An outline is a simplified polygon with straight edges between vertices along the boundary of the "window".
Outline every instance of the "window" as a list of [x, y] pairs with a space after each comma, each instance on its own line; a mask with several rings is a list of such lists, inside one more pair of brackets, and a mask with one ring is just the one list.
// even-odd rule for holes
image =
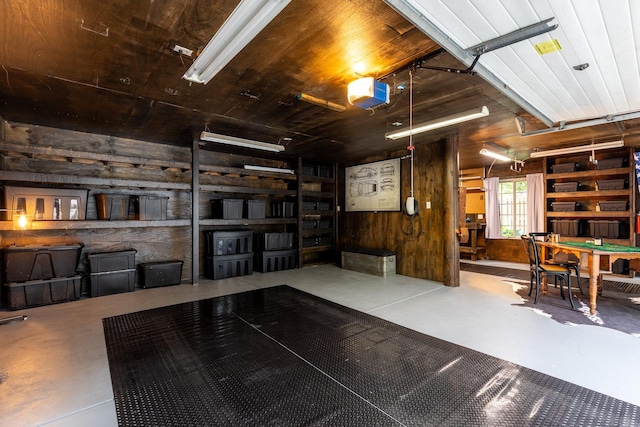
[[499, 186], [499, 196], [501, 233], [503, 237], [519, 237], [524, 234], [526, 229], [527, 203], [527, 187], [525, 179], [501, 180]]

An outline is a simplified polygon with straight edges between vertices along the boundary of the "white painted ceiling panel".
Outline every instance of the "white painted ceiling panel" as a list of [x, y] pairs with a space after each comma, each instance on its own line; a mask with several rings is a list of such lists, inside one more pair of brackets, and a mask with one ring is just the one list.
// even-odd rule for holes
[[[437, 42], [444, 45], [453, 43], [461, 60], [469, 66], [473, 59], [465, 50], [480, 43], [552, 17], [559, 27], [555, 30], [481, 55], [479, 61], [480, 69], [495, 77], [525, 101], [523, 105], [531, 107], [533, 113], [555, 123], [576, 121], [640, 111], [640, 0], [387, 0], [400, 11], [412, 10], [418, 13], [405, 15]], [[556, 39], [562, 50], [541, 55], [533, 48], [535, 44]], [[583, 71], [572, 68], [585, 63], [590, 64]]]

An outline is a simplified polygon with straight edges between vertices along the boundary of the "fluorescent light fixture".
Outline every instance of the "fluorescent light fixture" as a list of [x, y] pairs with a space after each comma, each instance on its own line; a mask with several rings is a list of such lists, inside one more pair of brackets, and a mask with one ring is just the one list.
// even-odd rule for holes
[[252, 165], [244, 165], [244, 169], [251, 170], [269, 172], [283, 173], [290, 174], [295, 174], [294, 170], [290, 169], [271, 167]]
[[620, 140], [621, 141], [614, 141], [602, 143], [579, 146], [548, 150], [546, 151], [532, 152], [530, 155], [531, 158], [537, 158], [558, 155], [569, 154], [583, 152], [606, 149], [616, 148], [624, 146], [624, 141]]
[[512, 159], [507, 156], [488, 150], [483, 148], [484, 149], [481, 149], [479, 153], [485, 156], [491, 157], [498, 160], [505, 161], [512, 161]]
[[288, 5], [291, 0], [242, 0], [223, 24], [183, 76], [183, 78], [192, 82], [206, 84], [220, 71], [254, 38]]
[[200, 139], [204, 141], [215, 142], [223, 144], [255, 149], [276, 152], [281, 152], [286, 148], [281, 145], [268, 143], [240, 138], [203, 131], [200, 135]]
[[393, 139], [393, 140], [437, 129], [472, 120], [489, 115], [489, 109], [485, 106], [480, 107], [482, 108], [467, 111], [444, 117], [439, 119], [426, 122], [421, 124], [415, 125], [411, 128], [406, 128], [384, 134], [386, 139]]

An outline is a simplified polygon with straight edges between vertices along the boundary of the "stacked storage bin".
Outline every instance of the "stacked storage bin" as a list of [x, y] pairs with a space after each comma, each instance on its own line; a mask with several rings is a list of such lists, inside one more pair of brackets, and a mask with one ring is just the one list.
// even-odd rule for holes
[[269, 272], [278, 271], [296, 268], [297, 251], [294, 247], [295, 233], [262, 233], [256, 235], [256, 245], [259, 250], [256, 254], [256, 270], [262, 272]]
[[82, 276], [75, 274], [83, 244], [69, 244], [56, 246], [29, 246], [11, 245], [3, 248], [3, 291], [8, 309], [13, 310], [75, 300], [80, 299]]
[[253, 272], [253, 230], [241, 230], [239, 231], [205, 231], [205, 242], [206, 252], [205, 273], [206, 277], [214, 280], [246, 275], [251, 275]]
[[128, 250], [109, 252], [87, 254], [87, 258], [90, 266], [90, 296], [95, 297], [127, 292], [131, 292], [135, 290], [135, 249], [128, 249]]

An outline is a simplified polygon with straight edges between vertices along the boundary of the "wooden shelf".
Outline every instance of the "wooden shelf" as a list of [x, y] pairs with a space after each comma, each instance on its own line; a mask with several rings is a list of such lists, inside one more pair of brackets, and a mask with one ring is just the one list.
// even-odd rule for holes
[[305, 197], [321, 198], [328, 199], [333, 199], [334, 197], [334, 193], [332, 192], [318, 192], [305, 190], [303, 191], [302, 192], [302, 196]]
[[591, 191], [562, 192], [553, 192], [547, 193], [547, 199], [556, 199], [560, 198], [567, 199], [588, 199], [610, 197], [628, 197], [629, 193], [629, 189], [623, 189], [619, 190], [613, 190]]
[[606, 169], [600, 170], [594, 169], [582, 171], [567, 172], [546, 174], [547, 180], [552, 180], [566, 178], [584, 178], [592, 180], [596, 178], [599, 178], [611, 176], [628, 176], [629, 172], [629, 167], [623, 168]]
[[623, 218], [628, 219], [630, 215], [630, 211], [580, 211], [558, 212], [553, 212], [549, 211], [551, 212], [547, 212], [547, 217], [552, 218]]
[[200, 225], [213, 226], [238, 225], [273, 225], [296, 224], [297, 220], [294, 218], [266, 218], [264, 219], [199, 219]]
[[[32, 221], [31, 226], [27, 231], [34, 230], [72, 230], [95, 229], [128, 228], [163, 227], [188, 227], [192, 224], [190, 219], [181, 219], [179, 220], [154, 220], [150, 221], [134, 220], [119, 221], [99, 220], [84, 220], [38, 221]], [[14, 230], [14, 228], [13, 221], [0, 221], [0, 230]]]
[[336, 248], [332, 245], [327, 245], [329, 246], [321, 246], [303, 247], [302, 250], [303, 253], [312, 253], [319, 252], [332, 251]]
[[225, 185], [200, 185], [200, 191], [209, 192], [227, 193], [246, 194], [256, 194], [279, 195], [283, 195], [294, 196], [297, 194], [296, 190], [280, 189], [274, 189], [250, 187], [237, 186]]
[[317, 228], [315, 229], [303, 229], [302, 233], [303, 237], [311, 237], [316, 236], [329, 235], [334, 233], [334, 228]]
[[252, 176], [262, 178], [268, 178], [293, 181], [297, 180], [297, 175], [293, 174], [278, 172], [259, 171], [233, 167], [218, 166], [200, 165], [200, 171], [217, 173], [221, 175], [231, 175], [240, 177], [245, 176]]

